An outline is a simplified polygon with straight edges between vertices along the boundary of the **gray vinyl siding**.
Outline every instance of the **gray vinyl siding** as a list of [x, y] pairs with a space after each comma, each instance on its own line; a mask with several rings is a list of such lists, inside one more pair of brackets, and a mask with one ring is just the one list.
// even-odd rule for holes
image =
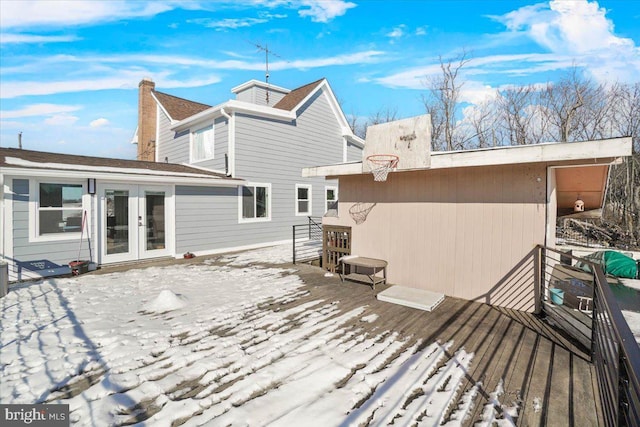
[[353, 162], [362, 161], [362, 151], [363, 149], [361, 147], [349, 142], [347, 142], [347, 162]]
[[343, 162], [343, 141], [341, 129], [331, 109], [326, 94], [319, 92], [298, 111], [298, 119], [294, 122], [284, 122], [238, 114], [236, 120], [236, 175], [250, 182], [271, 184], [271, 221], [239, 224], [244, 234], [250, 235], [255, 243], [285, 240], [291, 238], [291, 225], [306, 223], [306, 216], [295, 216], [295, 184], [312, 185], [312, 216], [322, 216], [325, 212], [325, 186], [337, 186], [337, 181], [321, 178], [302, 178], [301, 171], [305, 167]]
[[162, 162], [166, 160], [171, 163], [188, 163], [189, 159], [189, 143], [190, 139], [188, 131], [177, 133], [170, 130], [171, 122], [164, 112], [160, 109], [158, 124], [158, 157], [155, 161]]
[[253, 235], [245, 232], [238, 220], [238, 192], [237, 187], [206, 187], [176, 186], [176, 253], [180, 254], [187, 252], [206, 251], [250, 245], [258, 243]]
[[[195, 166], [225, 172], [225, 154], [228, 154], [228, 124], [227, 119], [223, 117], [219, 117], [214, 120], [214, 159], [213, 159], [191, 163]], [[189, 157], [189, 142], [187, 138], [186, 152], [187, 150], [187, 164]], [[192, 128], [191, 131], [195, 131], [204, 126], [201, 124]]]
[[[157, 161], [162, 162], [166, 159], [171, 163], [179, 163], [190, 164], [190, 133], [205, 126], [205, 123], [201, 123], [189, 129], [179, 132], [174, 132], [170, 130], [171, 122], [165, 114], [161, 111], [159, 123], [159, 134], [158, 157]], [[228, 127], [227, 120], [223, 117], [219, 117], [214, 120], [214, 159], [192, 163], [196, 166], [221, 171], [225, 171], [225, 156], [228, 152]]]
[[[266, 97], [266, 90], [264, 87], [254, 86], [236, 94], [236, 100], [264, 106], [267, 106]], [[269, 103], [268, 105], [273, 106], [283, 98], [287, 94], [271, 89], [269, 92]]]
[[[36, 224], [29, 224], [29, 179], [12, 179], [12, 190], [14, 194], [11, 196], [13, 221], [13, 252], [14, 264], [11, 269], [11, 280], [21, 280], [47, 274], [45, 270], [36, 272], [25, 267], [27, 263], [39, 261], [46, 261], [47, 269], [62, 267], [68, 267], [69, 262], [77, 259], [80, 246], [80, 241], [78, 236], [69, 239], [44, 242], [29, 242], [30, 227], [34, 228]], [[85, 233], [80, 258], [84, 260], [89, 260], [89, 247]], [[39, 180], [43, 182], [56, 182], [56, 178], [46, 179]], [[95, 254], [95, 239], [91, 238], [91, 244]], [[32, 191], [38, 191], [35, 187]]]

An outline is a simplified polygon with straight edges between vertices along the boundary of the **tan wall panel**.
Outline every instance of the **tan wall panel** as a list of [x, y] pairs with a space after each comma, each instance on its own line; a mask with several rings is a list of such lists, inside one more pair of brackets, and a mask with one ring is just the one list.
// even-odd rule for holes
[[[387, 182], [374, 182], [371, 175], [344, 176], [340, 178], [339, 218], [325, 218], [325, 223], [351, 226], [353, 231], [352, 254], [384, 259], [389, 262], [388, 275], [390, 283], [442, 292], [447, 295], [522, 308], [533, 309], [532, 301], [521, 302], [523, 297], [533, 297], [525, 289], [526, 282], [531, 280], [529, 269], [518, 269], [508, 281], [504, 278], [521, 261], [529, 256], [535, 244], [544, 244], [545, 228], [546, 166], [542, 164], [526, 165], [417, 171], [389, 174]], [[364, 223], [357, 226], [349, 214], [349, 208], [356, 202], [376, 203]], [[507, 283], [492, 290], [501, 280]]]

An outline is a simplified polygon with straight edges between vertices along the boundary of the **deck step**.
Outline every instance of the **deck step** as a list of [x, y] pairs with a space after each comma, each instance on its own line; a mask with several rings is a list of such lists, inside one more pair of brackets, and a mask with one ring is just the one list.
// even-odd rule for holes
[[377, 298], [378, 300], [392, 303], [427, 311], [431, 311], [437, 307], [444, 299], [444, 294], [425, 290], [400, 286], [395, 285], [377, 294]]

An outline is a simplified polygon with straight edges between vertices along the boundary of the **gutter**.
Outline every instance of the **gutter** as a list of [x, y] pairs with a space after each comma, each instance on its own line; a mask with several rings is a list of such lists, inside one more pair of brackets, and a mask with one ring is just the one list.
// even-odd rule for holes
[[230, 115], [226, 112], [224, 107], [220, 107], [220, 113], [227, 119], [228, 135], [228, 176], [235, 177], [235, 112]]
[[236, 187], [243, 184], [247, 183], [241, 179], [227, 178], [227, 179], [210, 176], [195, 174], [191, 175], [177, 174], [160, 174], [128, 173], [125, 171], [119, 171], [115, 172], [60, 169], [48, 168], [50, 169], [10, 168], [3, 168], [7, 175], [25, 177], [54, 177], [77, 179], [79, 178], [86, 179], [88, 175], [96, 179], [113, 182], [115, 181], [119, 182], [154, 183], [193, 185], [203, 185], [217, 187]]
[[177, 132], [187, 129], [195, 123], [209, 119], [214, 119], [219, 116], [224, 116], [223, 109], [227, 114], [239, 112], [257, 116], [290, 122], [297, 118], [295, 112], [273, 108], [235, 100], [230, 100], [226, 102], [210, 108], [171, 125], [170, 130]]

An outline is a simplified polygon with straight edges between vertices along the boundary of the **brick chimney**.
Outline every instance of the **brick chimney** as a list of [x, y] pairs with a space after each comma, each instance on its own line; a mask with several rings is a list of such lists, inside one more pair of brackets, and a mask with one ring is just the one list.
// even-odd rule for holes
[[147, 161], [155, 161], [156, 132], [157, 108], [156, 103], [151, 94], [155, 87], [155, 83], [149, 78], [144, 77], [139, 84], [138, 124], [138, 135], [137, 159]]

